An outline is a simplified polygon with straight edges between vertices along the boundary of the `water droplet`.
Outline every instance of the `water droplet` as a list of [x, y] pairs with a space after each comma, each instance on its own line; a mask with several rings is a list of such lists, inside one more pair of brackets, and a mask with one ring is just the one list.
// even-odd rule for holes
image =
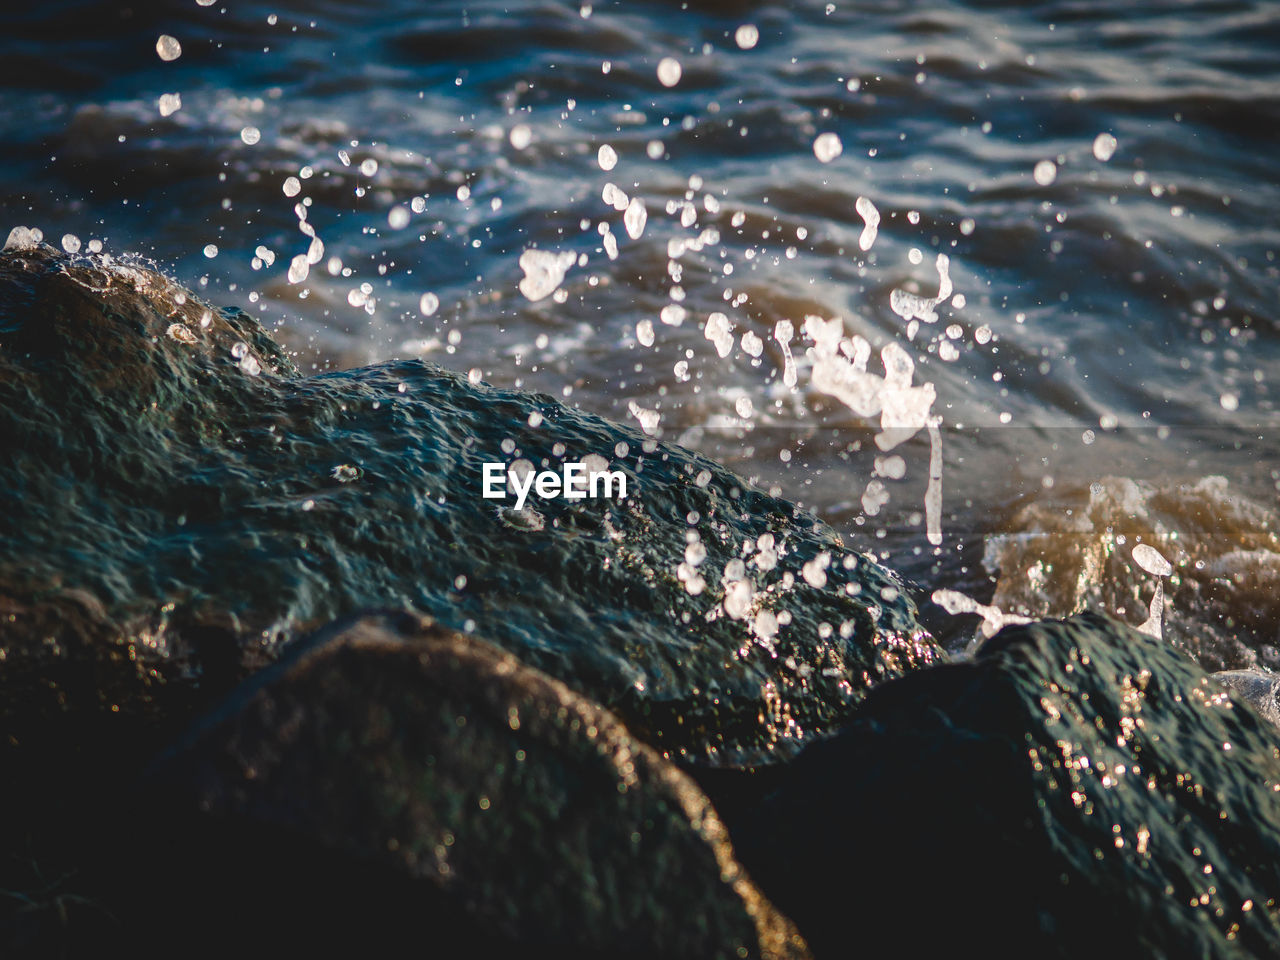
[[81, 248], [81, 241], [76, 235], [68, 233], [62, 237], [61, 244], [65, 252], [73, 254], [78, 252]]
[[203, 253], [207, 258], [212, 259], [217, 257], [219, 252], [218, 247], [213, 244], [207, 244], [203, 249]]
[[652, 320], [645, 319], [638, 322], [636, 326], [636, 332], [637, 338], [641, 345], [647, 347], [652, 346], [655, 341], [655, 335]]
[[408, 208], [402, 205], [398, 205], [390, 209], [388, 216], [388, 223], [391, 228], [397, 230], [402, 229], [407, 226], [410, 221], [410, 213]]
[[301, 182], [296, 176], [288, 176], [284, 182], [282, 187], [284, 195], [291, 198], [299, 194], [301, 190]]
[[726, 614], [733, 619], [744, 619], [749, 615], [753, 594], [753, 588], [750, 582], [746, 580], [738, 580], [731, 583], [726, 589], [723, 604]]
[[818, 160], [823, 163], [829, 163], [843, 153], [843, 145], [838, 135], [832, 132], [826, 132], [819, 135], [813, 143], [813, 151]]
[[1149, 544], [1139, 543], [1132, 550], [1133, 559], [1141, 569], [1150, 574], [1163, 577], [1170, 576], [1173, 571], [1172, 565], [1161, 553]]
[[630, 414], [637, 419], [645, 433], [652, 435], [656, 434], [660, 420], [660, 413], [656, 410], [642, 407], [630, 400], [628, 407]]
[[359, 467], [349, 464], [341, 464], [333, 468], [331, 476], [340, 482], [347, 483], [357, 480], [362, 476], [362, 471]]
[[803, 564], [802, 569], [802, 576], [809, 585], [820, 589], [826, 586], [828, 578], [826, 572], [830, 563], [830, 554], [824, 551], [820, 553], [810, 561]]
[[158, 109], [162, 117], [167, 117], [178, 111], [182, 105], [180, 93], [167, 93], [161, 95], [157, 102]]
[[511, 130], [509, 134], [509, 141], [516, 150], [522, 150], [529, 146], [532, 140], [532, 130], [530, 126], [526, 124], [517, 124]]
[[626, 193], [619, 188], [613, 182], [607, 182], [602, 190], [602, 200], [618, 211], [626, 210], [629, 204], [629, 200]]
[[299, 255], [292, 258], [288, 271], [287, 276], [289, 283], [294, 284], [300, 283], [307, 278], [309, 271], [309, 263], [306, 255]]
[[671, 57], [665, 57], [659, 63], [657, 69], [657, 77], [664, 87], [673, 87], [680, 81], [682, 74], [682, 68], [679, 61]]
[[261, 133], [259, 129], [253, 126], [246, 126], [240, 131], [240, 136], [243, 142], [247, 145], [253, 145], [258, 143], [261, 138]]
[[519, 264], [525, 275], [519, 285], [520, 292], [531, 301], [538, 301], [554, 293], [563, 280], [567, 269], [576, 262], [577, 257], [571, 250], [558, 254], [536, 249], [528, 249], [521, 254]]
[[880, 215], [876, 207], [868, 198], [859, 196], [856, 201], [855, 206], [856, 211], [864, 219], [864, 227], [859, 239], [859, 248], [864, 252], [870, 250], [877, 237], [880, 220]]
[[419, 302], [419, 309], [421, 314], [428, 316], [435, 314], [439, 307], [439, 299], [437, 295], [431, 292], [423, 293]]
[[1096, 159], [1102, 162], [1108, 161], [1114, 154], [1118, 145], [1117, 139], [1112, 135], [1108, 133], [1101, 133], [1094, 139], [1092, 150]]
[[746, 50], [754, 48], [758, 42], [759, 38], [759, 32], [757, 27], [752, 24], [743, 24], [736, 29], [735, 34], [735, 41], [741, 49]]
[[600, 146], [598, 150], [597, 157], [598, 163], [602, 170], [607, 171], [611, 170], [616, 166], [618, 158], [616, 152], [612, 146], [606, 143]]
[[156, 51], [160, 58], [165, 61], [171, 61], [175, 60], [181, 56], [181, 45], [177, 39], [169, 35], [161, 35], [156, 42]]
[[372, 158], [368, 158], [361, 162], [359, 169], [362, 175], [371, 179], [376, 174], [379, 166], [378, 161]]
[[704, 336], [714, 344], [718, 355], [722, 358], [727, 357], [733, 348], [734, 339], [731, 332], [731, 326], [728, 316], [721, 312], [714, 312], [709, 315], [704, 328]]
[[641, 238], [647, 222], [647, 210], [645, 204], [638, 198], [631, 198], [627, 206], [623, 217], [624, 225], [629, 237], [634, 240]]
[[775, 324], [774, 339], [779, 343], [784, 355], [784, 361], [783, 384], [788, 387], [794, 387], [797, 382], [797, 370], [794, 358], [790, 347], [790, 343], [794, 335], [794, 324], [789, 320], [780, 320]]
[[1036, 183], [1042, 186], [1049, 186], [1055, 181], [1057, 174], [1057, 167], [1055, 163], [1049, 160], [1042, 160], [1035, 165], [1033, 172], [1033, 177]]

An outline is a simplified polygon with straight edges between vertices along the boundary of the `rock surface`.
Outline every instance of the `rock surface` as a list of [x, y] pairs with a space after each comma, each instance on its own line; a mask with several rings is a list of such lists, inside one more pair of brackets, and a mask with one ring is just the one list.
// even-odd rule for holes
[[[0, 607], [8, 618], [1, 646], [0, 712], [16, 741], [38, 740], [52, 716], [74, 711], [153, 718], [161, 701], [196, 712], [195, 685], [206, 698], [277, 658], [294, 636], [374, 606], [418, 610], [457, 630], [470, 628], [622, 715], [631, 729], [666, 753], [714, 763], [771, 762], [841, 722], [871, 685], [932, 662], [937, 654], [898, 578], [868, 557], [853, 554], [821, 523], [704, 458], [540, 396], [491, 388], [417, 360], [303, 378], [251, 316], [213, 308], [144, 265], [100, 256], [66, 256], [29, 242], [0, 252], [0, 443], [15, 453], [0, 460]], [[627, 475], [627, 499], [541, 500], [519, 513], [481, 498], [482, 464], [523, 459], [541, 468], [595, 455]]]
[[1280, 955], [1280, 739], [1272, 726], [1170, 647], [1108, 619], [1087, 615], [1067, 621], [1004, 629], [972, 661], [944, 666], [880, 687], [865, 700], [856, 720], [834, 738], [807, 748], [753, 822], [734, 835], [739, 854], [773, 900], [796, 921], [818, 957], [953, 954], [1038, 957], [1255, 957]]
[[[629, 734], [613, 716], [489, 644], [405, 615], [368, 616], [304, 642], [281, 663], [254, 680], [155, 769], [141, 809], [190, 812], [167, 829], [159, 847], [174, 847], [173, 856], [147, 869], [155, 888], [140, 899], [159, 898], [166, 924], [205, 932], [217, 924], [216, 937], [234, 942], [265, 920], [268, 932], [283, 930], [294, 921], [281, 902], [300, 902], [309, 936], [377, 932], [362, 913], [317, 917], [316, 899], [364, 903], [370, 882], [398, 903], [389, 920], [434, 948], [455, 944], [470, 956], [717, 957], [802, 958], [809, 954], [793, 927], [760, 895], [735, 860], [723, 826], [694, 782]], [[255, 909], [243, 886], [254, 876], [268, 876], [286, 893]], [[349, 861], [355, 868], [348, 874], [331, 867]]]

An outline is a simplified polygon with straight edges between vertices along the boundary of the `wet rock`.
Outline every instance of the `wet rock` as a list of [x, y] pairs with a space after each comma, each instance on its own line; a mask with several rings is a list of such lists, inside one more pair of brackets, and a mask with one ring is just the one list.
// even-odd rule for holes
[[[1276, 646], [1280, 633], [1280, 518], [1274, 510], [1240, 495], [1223, 476], [1209, 476], [1192, 483], [1159, 484], [1107, 476], [1085, 488], [1059, 488], [1021, 506], [1000, 533], [988, 541], [985, 564], [1000, 577], [991, 603], [1007, 612], [1038, 618], [1067, 616], [1087, 609], [1107, 611], [1134, 626], [1161, 623], [1164, 638], [1209, 670], [1280, 668]], [[1133, 553], [1144, 546], [1155, 551], [1170, 567], [1163, 576], [1143, 568]], [[1163, 610], [1156, 620], [1152, 606], [1158, 583], [1163, 591]]]
[[734, 834], [740, 856], [773, 900], [795, 920], [818, 957], [869, 955], [979, 955], [1045, 957], [1276, 957], [1280, 946], [1280, 747], [1275, 728], [1172, 648], [1111, 620], [1085, 614], [1072, 620], [1004, 629], [970, 662], [945, 665], [880, 687], [865, 700], [856, 719], [836, 737], [807, 748], [752, 823]]
[[200, 942], [285, 931], [308, 942], [349, 935], [379, 943], [393, 929], [438, 954], [479, 956], [804, 958], [808, 952], [793, 928], [758, 892], [736, 861], [716, 812], [692, 780], [628, 733], [615, 717], [489, 643], [404, 615], [365, 617], [309, 640], [239, 693], [154, 770], [140, 810], [190, 812], [163, 829], [162, 859], [134, 865], [144, 879], [138, 898], [154, 916]]
[[[848, 552], [828, 527], [704, 458], [537, 395], [494, 389], [416, 359], [303, 378], [251, 316], [214, 308], [139, 262], [60, 254], [32, 240], [0, 252], [0, 441], [13, 455], [0, 459], [0, 603], [7, 612], [0, 699], [15, 742], [38, 742], [54, 713], [139, 715], [151, 723], [161, 700], [188, 716], [207, 698], [275, 659], [296, 635], [371, 606], [424, 611], [455, 630], [470, 628], [619, 713], [636, 733], [668, 754], [718, 763], [773, 761], [842, 721], [871, 685], [931, 662], [937, 654], [899, 580], [869, 557]], [[551, 469], [593, 456], [627, 476], [627, 499], [537, 500], [520, 512], [481, 497], [482, 464], [520, 460]]]

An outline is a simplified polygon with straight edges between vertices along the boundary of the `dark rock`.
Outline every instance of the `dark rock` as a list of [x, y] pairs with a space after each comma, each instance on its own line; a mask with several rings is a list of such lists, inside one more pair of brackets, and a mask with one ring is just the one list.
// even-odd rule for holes
[[951, 954], [1034, 957], [1252, 957], [1280, 955], [1280, 750], [1275, 729], [1172, 648], [1109, 619], [1087, 615], [1060, 622], [1004, 629], [970, 662], [943, 666], [879, 687], [864, 702], [855, 721], [834, 738], [803, 750], [786, 782], [735, 837], [739, 855], [777, 905], [793, 917], [818, 957]]
[[190, 812], [161, 831], [161, 859], [132, 864], [145, 881], [126, 884], [151, 914], [200, 943], [288, 932], [287, 939], [386, 938], [390, 928], [438, 955], [525, 956], [715, 958], [808, 956], [794, 928], [758, 892], [737, 863], [718, 815], [692, 780], [627, 732], [614, 716], [493, 646], [405, 615], [367, 617], [315, 638], [256, 679], [157, 767], [139, 810]]
[[[898, 579], [870, 558], [846, 551], [830, 528], [706, 459], [540, 396], [470, 384], [466, 378], [415, 359], [303, 378], [251, 316], [214, 308], [140, 263], [64, 254], [23, 242], [0, 253], [0, 526], [0, 605], [9, 616], [1, 642], [0, 713], [14, 743], [39, 744], [56, 716], [70, 712], [182, 719], [278, 655], [292, 639], [335, 618], [373, 607], [422, 610], [450, 628], [474, 630], [621, 714], [631, 729], [664, 752], [718, 763], [772, 762], [842, 721], [870, 685], [931, 662], [937, 654]], [[629, 478], [629, 498], [539, 501], [520, 515], [481, 498], [482, 464], [522, 458], [547, 466], [600, 455]], [[694, 534], [705, 551], [702, 592], [687, 590], [679, 569]], [[722, 603], [735, 576], [744, 582], [738, 619]], [[777, 563], [758, 545], [774, 537]]]

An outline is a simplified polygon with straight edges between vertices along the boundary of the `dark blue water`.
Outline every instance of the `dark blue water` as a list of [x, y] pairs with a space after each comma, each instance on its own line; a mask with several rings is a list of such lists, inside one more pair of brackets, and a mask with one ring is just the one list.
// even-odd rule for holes
[[[1103, 601], [1137, 624], [1147, 616], [1154, 579], [1093, 564], [1057, 583], [1054, 572], [1090, 549], [1130, 570], [1134, 542], [1154, 543], [1174, 564], [1168, 616], [1225, 627], [1275, 594], [1280, 567], [1274, 530], [1280, 451], [1273, 383], [1279, 374], [1280, 5], [1255, 3], [1023, 4], [793, 3], [187, 3], [53, 3], [4, 15], [0, 38], [0, 227], [36, 226], [50, 242], [141, 254], [211, 298], [258, 314], [308, 369], [419, 355], [499, 385], [539, 389], [705, 452], [816, 510], [857, 547], [875, 549], [919, 581], [989, 595], [997, 575], [1010, 602], [1038, 613]], [[930, 438], [921, 418], [890, 451], [875, 444], [883, 421], [826, 388], [805, 317], [837, 318], [850, 356], [858, 336], [871, 348], [866, 375], [882, 377], [881, 348], [895, 343], [913, 363], [911, 386], [932, 385], [942, 463], [941, 544], [927, 537]], [[557, 294], [533, 301], [520, 292], [523, 252], [575, 254]], [[942, 253], [955, 294], [935, 306], [937, 321], [913, 324], [893, 309], [895, 290], [936, 298]], [[642, 204], [648, 221], [635, 238], [604, 190]], [[792, 323], [796, 384], [789, 385], [777, 324]], [[865, 251], [859, 196], [879, 210], [879, 234]], [[732, 328], [724, 357], [703, 330], [715, 312]], [[992, 561], [992, 544], [1033, 542], [1038, 553]], [[1212, 605], [1180, 583], [1225, 582]], [[160, 36], [176, 37], [182, 53], [167, 62], [156, 51]], [[1147, 485], [1138, 499], [1113, 496], [1118, 480]], [[1060, 520], [1069, 532], [1043, 547], [1045, 528]]]

